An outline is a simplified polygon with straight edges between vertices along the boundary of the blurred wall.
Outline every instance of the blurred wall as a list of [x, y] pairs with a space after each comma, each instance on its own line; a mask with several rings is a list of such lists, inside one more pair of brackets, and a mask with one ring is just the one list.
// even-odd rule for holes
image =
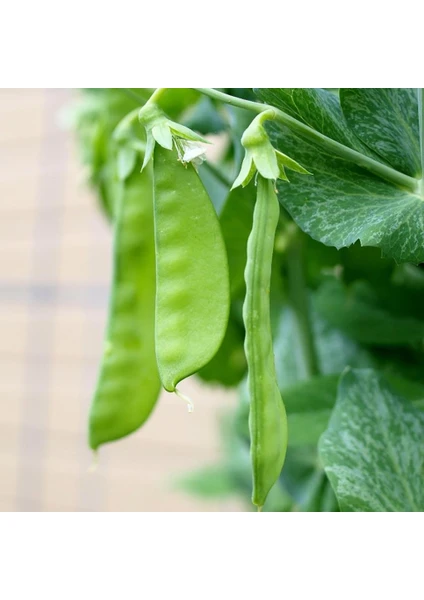
[[200, 501], [174, 489], [173, 479], [191, 470], [216, 461], [219, 455], [218, 416], [234, 403], [234, 395], [207, 388], [192, 380], [180, 386], [195, 400], [195, 412], [189, 415], [181, 400], [165, 392], [150, 421], [134, 435], [100, 450], [98, 470], [88, 473], [91, 459], [86, 440], [86, 422], [102, 347], [111, 265], [111, 233], [96, 205], [94, 196], [86, 187], [72, 136], [58, 126], [58, 111], [70, 101], [75, 91], [38, 90], [0, 90], [0, 450], [0, 511], [198, 511], [241, 510], [237, 501]]

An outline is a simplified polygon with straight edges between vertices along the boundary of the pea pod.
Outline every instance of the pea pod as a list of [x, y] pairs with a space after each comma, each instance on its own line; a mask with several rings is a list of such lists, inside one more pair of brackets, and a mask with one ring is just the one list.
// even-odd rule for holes
[[95, 450], [102, 444], [124, 437], [137, 429], [147, 420], [155, 405], [160, 389], [160, 381], [156, 364], [154, 344], [155, 268], [155, 256], [153, 222], [153, 190], [152, 171], [149, 167], [140, 174], [137, 169], [125, 182], [117, 183], [118, 192], [114, 214], [114, 269], [105, 348], [89, 420], [89, 444]]
[[196, 372], [210, 361], [220, 346], [225, 333], [229, 314], [229, 287], [228, 264], [225, 247], [216, 213], [198, 174], [192, 164], [183, 165], [178, 159], [175, 151], [166, 150], [156, 143], [154, 154], [154, 212], [157, 280], [155, 333], [156, 339], [156, 356], [162, 384], [167, 391], [173, 392], [181, 380]]
[[250, 400], [249, 428], [250, 430], [253, 485], [252, 502], [260, 508], [264, 505], [267, 495], [278, 478], [284, 462], [287, 445], [287, 419], [284, 405], [277, 385], [272, 342], [270, 315], [270, 290], [271, 270], [275, 236], [279, 215], [279, 205], [273, 182], [258, 175], [258, 186], [256, 203], [254, 210], [252, 230], [248, 240], [245, 275], [246, 293], [243, 309], [243, 316], [245, 327], [245, 351], [248, 367], [248, 388]]

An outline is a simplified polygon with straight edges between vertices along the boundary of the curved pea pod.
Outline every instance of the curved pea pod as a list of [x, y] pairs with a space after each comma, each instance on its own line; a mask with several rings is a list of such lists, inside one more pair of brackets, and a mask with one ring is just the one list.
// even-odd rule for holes
[[248, 367], [248, 389], [250, 400], [249, 427], [251, 442], [251, 455], [253, 484], [252, 503], [261, 508], [264, 505], [267, 495], [277, 480], [283, 467], [287, 446], [287, 420], [285, 408], [278, 388], [275, 370], [270, 317], [270, 290], [271, 272], [275, 235], [279, 217], [279, 205], [272, 181], [258, 176], [257, 197], [254, 212], [252, 230], [248, 240], [246, 269], [245, 270], [246, 293], [243, 309], [243, 317], [245, 325], [245, 351]]
[[174, 392], [178, 383], [207, 364], [216, 353], [224, 337], [228, 320], [230, 303], [228, 265], [225, 247], [216, 213], [205, 189], [192, 164], [183, 165], [178, 159], [176, 152], [167, 150], [156, 144], [154, 152], [154, 209], [157, 283], [156, 300], [156, 321], [155, 326], [157, 363], [163, 387], [170, 392]]
[[155, 280], [155, 255], [153, 221], [153, 184], [151, 168], [146, 168], [141, 175], [137, 169], [126, 181], [120, 183], [114, 222], [114, 267], [105, 348], [89, 419], [89, 441], [91, 448], [96, 449], [102, 444], [121, 438], [137, 430], [147, 419], [153, 410], [160, 391], [160, 381], [156, 363], [154, 342]]

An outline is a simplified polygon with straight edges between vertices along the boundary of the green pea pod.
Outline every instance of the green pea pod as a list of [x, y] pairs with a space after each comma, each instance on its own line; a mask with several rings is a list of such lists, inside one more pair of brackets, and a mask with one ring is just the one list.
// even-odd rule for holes
[[154, 152], [154, 208], [157, 282], [156, 303], [156, 354], [161, 381], [167, 391], [174, 392], [178, 383], [207, 364], [216, 353], [224, 337], [229, 315], [229, 285], [228, 264], [225, 247], [216, 212], [198, 175], [192, 164], [183, 165], [178, 159], [176, 152], [167, 150], [156, 144]]
[[160, 381], [156, 363], [154, 342], [155, 280], [155, 255], [153, 221], [153, 185], [151, 168], [147, 168], [140, 174], [138, 169], [118, 186], [120, 192], [117, 198], [118, 207], [115, 212], [114, 235], [114, 269], [105, 348], [89, 420], [89, 441], [91, 448], [96, 449], [102, 444], [124, 437], [139, 428], [148, 418], [154, 407], [160, 391]]
[[243, 317], [246, 331], [245, 342], [245, 350], [248, 366], [248, 388], [250, 400], [249, 429], [250, 429], [253, 484], [252, 502], [260, 508], [264, 505], [267, 495], [278, 478], [283, 467], [287, 446], [287, 420], [285, 408], [278, 388], [275, 369], [270, 318], [270, 290], [271, 270], [275, 236], [279, 215], [279, 205], [272, 181], [258, 176], [257, 197], [254, 212], [252, 230], [248, 240], [246, 269], [245, 270], [246, 293], [243, 309]]

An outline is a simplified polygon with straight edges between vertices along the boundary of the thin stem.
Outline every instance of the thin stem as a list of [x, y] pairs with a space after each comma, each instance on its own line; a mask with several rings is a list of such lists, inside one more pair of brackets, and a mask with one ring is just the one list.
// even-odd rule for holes
[[193, 88], [201, 93], [210, 97], [217, 100], [233, 106], [250, 110], [254, 112], [259, 113], [265, 110], [272, 108], [268, 105], [247, 100], [229, 95], [219, 91], [212, 88]]
[[121, 90], [127, 97], [132, 99], [133, 100], [138, 104], [141, 106], [145, 103], [145, 99], [140, 96], [135, 92], [132, 90], [128, 88], [122, 88]]
[[288, 278], [289, 294], [291, 304], [295, 314], [298, 328], [302, 353], [304, 358], [307, 376], [310, 378], [319, 374], [318, 361], [314, 343], [310, 316], [308, 292], [304, 273], [303, 240], [298, 230], [293, 236], [287, 251]]
[[154, 103], [158, 103], [158, 101], [163, 94], [166, 90], [168, 88], [157, 88], [153, 93], [149, 99], [146, 104], [151, 102]]
[[318, 143], [326, 150], [339, 157], [355, 164], [368, 170], [374, 174], [396, 185], [414, 192], [419, 191], [419, 185], [417, 180], [402, 173], [354, 150], [322, 134], [310, 127], [302, 123], [279, 109], [266, 104], [258, 103], [231, 96], [213, 89], [203, 88], [193, 88], [210, 97], [228, 104], [249, 110], [259, 113], [270, 110], [274, 110], [274, 120], [288, 127], [305, 138]]
[[118, 141], [121, 137], [125, 137], [127, 130], [131, 127], [132, 123], [138, 121], [138, 115], [141, 107], [137, 107], [128, 113], [118, 124], [115, 128], [113, 134], [113, 138]]

